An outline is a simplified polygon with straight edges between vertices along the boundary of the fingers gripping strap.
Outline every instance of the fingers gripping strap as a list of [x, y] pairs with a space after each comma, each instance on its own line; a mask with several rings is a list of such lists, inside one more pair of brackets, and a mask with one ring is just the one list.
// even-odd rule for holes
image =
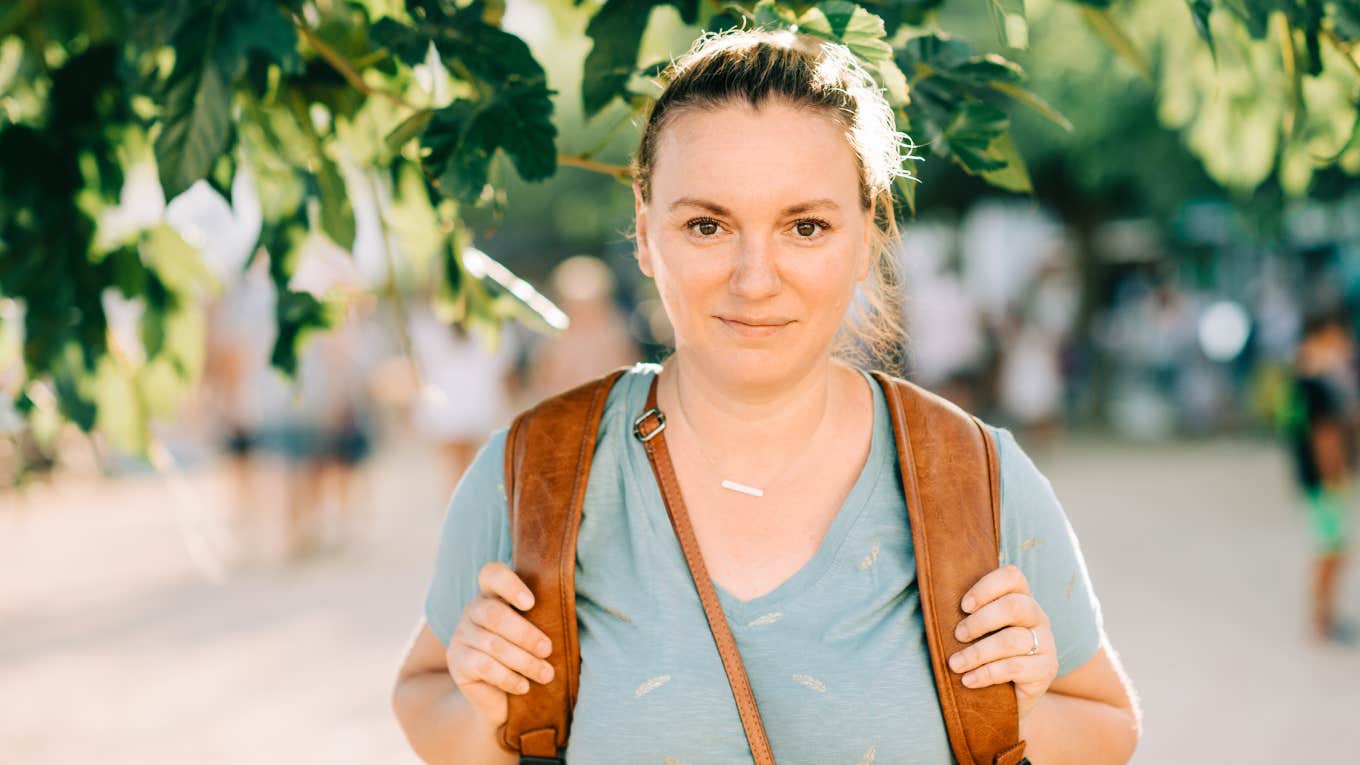
[[[774, 765], [775, 761], [761, 720], [754, 695], [745, 672], [734, 637], [727, 622], [700, 551], [677, 480], [662, 431], [664, 420], [654, 416], [654, 422], [640, 421], [637, 435], [642, 440], [683, 553], [695, 584], [734, 696], [743, 727], [756, 765]], [[654, 377], [646, 405], [647, 414], [659, 414], [656, 409], [656, 381]]]
[[506, 722], [498, 729], [501, 747], [530, 757], [555, 758], [566, 745], [579, 677], [579, 658], [574, 585], [576, 539], [601, 415], [609, 391], [623, 370], [618, 371], [547, 400], [517, 417], [507, 439], [505, 481], [512, 537], [512, 567], [533, 593], [535, 604], [524, 616], [551, 639], [553, 650], [547, 661], [554, 667], [554, 679], [546, 684], [532, 683], [530, 694], [509, 694]]
[[1013, 685], [1009, 683], [978, 689], [968, 689], [946, 664], [947, 658], [965, 645], [954, 639], [954, 626], [967, 615], [961, 609], [961, 598], [976, 581], [999, 565], [999, 483], [994, 444], [985, 426], [953, 404], [906, 381], [875, 372], [889, 402], [916, 560], [917, 583], [930, 657], [943, 717], [955, 759], [962, 765], [1014, 765], [1023, 755], [1023, 742], [1018, 742], [1018, 717]]

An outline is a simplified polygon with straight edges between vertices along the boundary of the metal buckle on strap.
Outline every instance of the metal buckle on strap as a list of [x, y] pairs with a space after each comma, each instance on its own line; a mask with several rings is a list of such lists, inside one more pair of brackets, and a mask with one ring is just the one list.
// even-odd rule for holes
[[[651, 408], [644, 412], [633, 421], [633, 431], [635, 436], [641, 441], [645, 443], [653, 438], [665, 429], [666, 425], [666, 419], [664, 414], [658, 408]], [[642, 432], [642, 425], [654, 415], [658, 423], [655, 428], [646, 433]]]
[[565, 760], [563, 756], [543, 757], [539, 756], [521, 755], [519, 761], [520, 765], [565, 765]]

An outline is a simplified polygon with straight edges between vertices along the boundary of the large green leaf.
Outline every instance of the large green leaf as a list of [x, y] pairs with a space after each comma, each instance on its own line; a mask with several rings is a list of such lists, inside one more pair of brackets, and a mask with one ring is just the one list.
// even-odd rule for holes
[[801, 15], [797, 22], [799, 31], [846, 45], [862, 62], [875, 65], [891, 57], [893, 48], [884, 40], [885, 30], [883, 20], [848, 0], [825, 0]]
[[185, 19], [174, 36], [175, 64], [161, 92], [161, 131], [154, 146], [161, 180], [167, 198], [174, 197], [205, 176], [228, 147], [231, 130], [232, 93], [236, 80], [244, 73], [249, 56], [258, 54], [281, 65], [288, 72], [300, 67], [295, 32], [278, 7], [262, 0], [216, 0], [203, 3], [193, 15]]
[[945, 130], [944, 137], [948, 150], [959, 165], [969, 172], [976, 174], [1004, 169], [1008, 163], [993, 146], [1006, 133], [1008, 126], [1008, 116], [998, 108], [979, 102], [969, 102], [962, 107]]
[[591, 19], [586, 28], [586, 35], [594, 42], [584, 64], [582, 82], [582, 101], [587, 120], [605, 108], [616, 95], [628, 98], [627, 83], [636, 70], [639, 46], [652, 10], [657, 6], [669, 4], [677, 9], [685, 23], [692, 24], [697, 22], [698, 0], [608, 0]]
[[526, 180], [542, 180], [556, 171], [555, 143], [556, 130], [551, 121], [550, 91], [543, 87], [516, 84], [505, 87], [488, 100], [476, 102], [460, 99], [435, 112], [424, 132], [423, 143], [430, 150], [425, 162], [438, 178], [441, 192], [467, 202], [476, 201], [487, 181], [490, 161], [498, 147], [509, 154], [519, 174]]
[[886, 36], [890, 38], [895, 35], [901, 25], [923, 26], [943, 4], [944, 0], [864, 0], [860, 4], [883, 20]]
[[195, 56], [184, 50], [165, 86], [161, 133], [156, 140], [155, 149], [161, 183], [167, 198], [171, 198], [181, 193], [207, 174], [218, 157], [226, 150], [230, 127], [231, 87], [226, 74], [212, 55]]
[[[522, 39], [485, 22], [476, 7], [469, 7], [449, 16], [432, 16], [410, 27], [390, 18], [382, 18], [371, 28], [370, 37], [376, 44], [385, 47], [404, 62], [412, 66], [424, 63], [429, 44], [433, 43], [446, 62], [455, 61], [476, 77], [493, 86], [517, 82], [526, 83], [546, 83], [544, 70]], [[458, 67], [450, 66], [452, 72]]]

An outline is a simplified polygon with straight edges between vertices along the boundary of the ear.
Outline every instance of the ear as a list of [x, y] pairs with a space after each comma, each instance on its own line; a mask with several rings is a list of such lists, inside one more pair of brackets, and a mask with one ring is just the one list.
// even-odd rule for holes
[[635, 253], [640, 271], [649, 278], [654, 278], [652, 255], [648, 241], [648, 229], [647, 210], [642, 198], [639, 184], [635, 181], [632, 185], [635, 201], [636, 248]]

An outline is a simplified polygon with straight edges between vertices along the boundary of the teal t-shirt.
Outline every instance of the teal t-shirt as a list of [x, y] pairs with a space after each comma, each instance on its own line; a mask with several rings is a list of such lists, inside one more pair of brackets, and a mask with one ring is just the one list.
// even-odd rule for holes
[[[811, 561], [773, 591], [744, 603], [717, 585], [720, 601], [733, 631], [777, 761], [782, 765], [953, 764], [933, 680], [918, 598], [912, 542], [891, 423], [883, 390], [867, 375], [874, 393], [874, 428], [867, 462]], [[581, 662], [579, 695], [566, 756], [569, 765], [641, 764], [674, 765], [749, 765], [751, 757], [726, 675], [642, 445], [631, 433], [631, 421], [642, 412], [657, 366], [640, 364], [621, 377], [608, 396], [588, 484], [577, 548], [576, 585]], [[1050, 485], [1006, 429], [994, 428], [1001, 474], [1002, 562], [1019, 565], [1051, 623], [1059, 654], [1060, 677], [1093, 657], [1100, 643], [1101, 615], [1077, 541]], [[477, 572], [487, 561], [510, 561], [511, 545], [503, 478], [504, 429], [491, 436], [455, 490], [446, 516], [424, 612], [434, 634], [446, 646], [466, 604], [478, 595]]]

